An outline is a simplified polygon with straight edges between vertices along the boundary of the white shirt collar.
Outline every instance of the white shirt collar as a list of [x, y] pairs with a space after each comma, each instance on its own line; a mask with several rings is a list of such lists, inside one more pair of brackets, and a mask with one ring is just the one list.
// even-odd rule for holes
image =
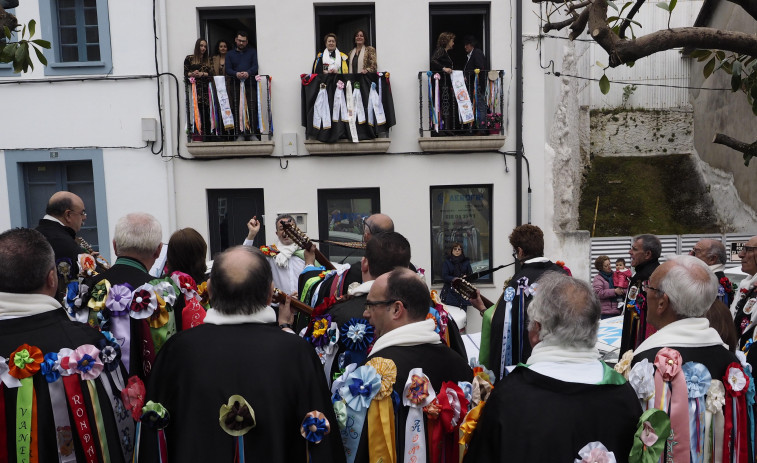
[[56, 222], [63, 226], [67, 226], [64, 224], [58, 219], [48, 214], [47, 214], [42, 218], [45, 220]]

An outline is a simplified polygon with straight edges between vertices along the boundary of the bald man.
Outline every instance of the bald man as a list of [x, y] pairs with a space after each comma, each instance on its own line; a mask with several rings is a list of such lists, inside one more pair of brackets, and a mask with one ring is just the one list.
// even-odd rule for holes
[[[68, 261], [72, 269], [68, 276], [76, 276], [79, 272], [77, 261], [79, 254], [87, 252], [74, 240], [86, 219], [87, 215], [83, 201], [78, 195], [67, 191], [59, 191], [52, 195], [46, 207], [46, 214], [40, 221], [36, 228], [48, 241], [52, 247], [55, 255], [56, 266], [64, 261]], [[59, 287], [67, 284], [66, 275], [61, 275], [59, 270], [59, 286], [57, 293], [61, 295], [64, 288]]]
[[695, 244], [689, 254], [690, 255], [696, 257], [706, 263], [710, 269], [714, 272], [719, 282], [718, 299], [728, 306], [732, 302], [733, 290], [732, 285], [730, 281], [726, 276], [724, 272], [727, 261], [727, 254], [725, 246], [721, 241], [713, 239], [702, 239]]
[[[276, 325], [276, 315], [270, 305], [273, 291], [271, 267], [261, 251], [254, 247], [240, 246], [224, 251], [215, 258], [208, 285], [211, 305], [203, 324], [170, 337], [159, 354], [147, 388], [147, 398], [162, 404], [170, 412], [171, 424], [165, 429], [171, 461], [207, 461], [230, 462], [235, 459], [234, 439], [219, 425], [219, 409], [234, 396], [241, 396], [250, 406], [256, 425], [244, 438], [244, 453], [247, 461], [283, 463], [304, 461], [337, 463], [345, 461], [339, 430], [320, 360], [310, 345], [298, 336], [285, 332]], [[330, 431], [316, 446], [301, 436], [301, 430], [309, 412], [321, 412], [330, 424]], [[141, 462], [159, 461], [155, 432], [141, 434], [144, 441], [140, 450]]]

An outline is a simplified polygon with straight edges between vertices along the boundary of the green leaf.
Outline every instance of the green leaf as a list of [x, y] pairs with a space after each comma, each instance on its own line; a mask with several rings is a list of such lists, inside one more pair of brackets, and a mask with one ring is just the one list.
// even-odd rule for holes
[[[28, 24], [30, 37], [34, 36], [36, 28], [36, 22], [33, 18]], [[674, 1], [676, 0], [672, 0]]]
[[607, 2], [608, 6], [609, 6], [614, 9], [614, 10], [619, 12], [619, 10], [617, 6], [611, 1], [609, 1]]
[[713, 58], [704, 66], [703, 73], [704, 77], [707, 78], [711, 75], [714, 70], [716, 64], [716, 60], [717, 59]]
[[619, 23], [618, 25], [613, 26], [611, 30], [612, 30], [615, 35], [619, 35], [620, 27]]
[[723, 61], [719, 67], [720, 68], [724, 69], [728, 74], [732, 74], [732, 65], [731, 63], [727, 61]]
[[633, 4], [633, 2], [626, 2], [623, 6], [620, 11], [620, 16], [624, 12], [626, 8]]
[[741, 75], [737, 73], [733, 73], [732, 77], [731, 78], [731, 88], [733, 92], [734, 92], [738, 91], [741, 87]]
[[692, 58], [698, 59], [702, 57], [706, 57], [710, 55], [711, 51], [709, 50], [697, 49], [693, 51], [688, 55]]
[[658, 7], [666, 11], [669, 11], [669, 6], [667, 2], [659, 2], [655, 5]]
[[742, 71], [742, 63], [737, 60], [732, 63], [732, 73], [735, 75], [739, 75], [740, 78]]
[[605, 73], [600, 80], [599, 83], [600, 91], [605, 95], [609, 93], [610, 89], [610, 82]]
[[0, 62], [4, 63], [8, 63], [13, 61], [13, 57], [15, 56], [15, 52], [17, 47], [17, 43], [12, 43], [6, 45], [0, 54]]
[[628, 19], [629, 22], [636, 25], [640, 27], [640, 28], [643, 27], [642, 24], [637, 21], [630, 19]]
[[675, 7], [677, 3], [677, 0], [670, 0], [670, 5], [668, 11], [671, 12], [672, 12]]
[[9, 27], [7, 26], [3, 26], [3, 33], [6, 39], [11, 39], [11, 31]]
[[629, 68], [631, 68], [635, 65], [635, 61], [630, 61], [625, 63]]
[[607, 18], [607, 22], [608, 24], [614, 21], [616, 21], [620, 18], [617, 16], [611, 16]]
[[44, 55], [40, 50], [35, 47], [33, 47], [33, 48], [38, 59], [40, 63], [44, 66], [48, 65], [47, 64], [47, 61]]
[[26, 36], [26, 25], [23, 25], [22, 32], [22, 38]]
[[33, 43], [41, 47], [46, 49], [50, 49], [52, 44], [48, 41], [41, 39], [36, 39], [31, 41]]
[[722, 51], [719, 50], [715, 52], [715, 56], [716, 56], [718, 60], [723, 61], [725, 58], [725, 53]]

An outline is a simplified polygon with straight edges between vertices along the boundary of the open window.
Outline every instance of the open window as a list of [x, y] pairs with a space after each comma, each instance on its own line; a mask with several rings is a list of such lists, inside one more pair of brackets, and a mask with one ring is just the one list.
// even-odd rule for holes
[[[254, 7], [247, 7], [245, 8], [227, 8], [199, 9], [200, 35], [208, 41], [209, 51], [210, 56], [216, 55], [216, 45], [218, 41], [223, 39], [227, 41], [230, 49], [235, 46], [234, 41], [237, 31], [246, 31], [248, 34], [248, 47], [257, 49], [256, 30], [255, 11]], [[186, 45], [187, 53], [191, 53], [194, 42]]]
[[314, 6], [315, 20], [315, 53], [321, 52], [325, 48], [323, 39], [326, 34], [334, 32], [337, 36], [337, 48], [347, 55], [354, 46], [353, 41], [354, 33], [359, 29], [365, 30], [365, 45], [375, 46], [376, 41], [375, 24], [375, 8], [373, 4], [357, 5], [319, 6]]
[[361, 188], [359, 189], [318, 189], [318, 212], [319, 236], [321, 240], [346, 243], [342, 246], [321, 242], [318, 247], [333, 263], [359, 263], [365, 252], [361, 247], [363, 236], [363, 219], [375, 213], [380, 212], [379, 188]]
[[478, 41], [478, 46], [488, 58], [490, 54], [489, 12], [491, 6], [487, 3], [467, 3], [463, 4], [447, 3], [429, 4], [429, 29], [430, 33], [429, 42], [429, 57], [436, 50], [439, 34], [443, 32], [450, 32], [456, 35], [454, 47], [449, 53], [454, 63], [454, 69], [463, 69], [467, 59], [463, 41], [466, 36], [471, 35]]

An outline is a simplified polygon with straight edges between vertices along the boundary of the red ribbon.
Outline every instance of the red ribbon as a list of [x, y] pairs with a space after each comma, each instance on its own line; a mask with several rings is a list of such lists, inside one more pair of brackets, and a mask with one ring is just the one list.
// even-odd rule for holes
[[149, 325], [147, 319], [140, 320], [135, 320], [139, 326], [140, 334], [140, 340], [142, 352], [142, 365], [144, 377], [148, 377], [155, 361], [155, 351], [152, 337]]
[[[736, 463], [748, 463], [748, 445], [746, 400], [745, 393], [748, 389], [749, 385], [749, 378], [744, 372], [742, 366], [735, 362], [730, 364], [726, 370], [726, 375], [723, 379], [723, 383], [725, 387], [724, 437], [723, 452], [723, 462], [732, 461]], [[729, 373], [731, 369], [738, 369], [744, 377], [746, 382], [743, 388], [738, 391], [734, 390], [728, 379]], [[736, 429], [733, 428], [734, 412], [736, 415]], [[735, 458], [731, 459], [731, 449], [732, 447]]]
[[[82, 391], [80, 383], [79, 376], [76, 374], [62, 377], [71, 412], [75, 422], [75, 426], [82, 446], [87, 463], [99, 463], [95, 446], [95, 436], [90, 425], [86, 408], [84, 404]], [[64, 358], [60, 365], [65, 369], [69, 369], [68, 362], [68, 358]], [[103, 435], [102, 438], [107, 438]]]
[[164, 429], [160, 429], [157, 431], [158, 435], [158, 439], [159, 451], [160, 459], [161, 463], [168, 463], [167, 447], [167, 443]]
[[[441, 409], [439, 416], [443, 433], [444, 456], [443, 463], [455, 463], [459, 462], [458, 430], [460, 425], [463, 421], [467, 410], [468, 402], [462, 389], [455, 382], [444, 382], [437, 397], [438, 402]], [[456, 411], [453, 407], [453, 402], [459, 403], [459, 409], [455, 417]], [[458, 400], [450, 400], [449, 393]]]

